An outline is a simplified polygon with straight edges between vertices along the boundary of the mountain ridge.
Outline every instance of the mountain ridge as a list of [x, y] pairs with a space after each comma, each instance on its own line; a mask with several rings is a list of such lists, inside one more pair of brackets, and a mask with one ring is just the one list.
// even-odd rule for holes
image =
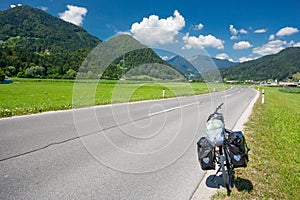
[[228, 68], [236, 65], [238, 63], [231, 62], [227, 60], [224, 60], [207, 56], [208, 55], [198, 55], [190, 57], [182, 57], [178, 55], [177, 55], [166, 61], [170, 64], [176, 69], [183, 73], [183, 74], [191, 80], [203, 79], [203, 77], [202, 77], [206, 72], [217, 69]]
[[300, 72], [300, 47], [288, 47], [275, 54], [264, 56], [255, 60], [244, 62], [237, 65], [228, 69], [220, 69], [221, 76], [227, 79], [234, 80], [266, 80], [271, 79], [281, 81], [287, 79], [292, 79], [293, 74]]

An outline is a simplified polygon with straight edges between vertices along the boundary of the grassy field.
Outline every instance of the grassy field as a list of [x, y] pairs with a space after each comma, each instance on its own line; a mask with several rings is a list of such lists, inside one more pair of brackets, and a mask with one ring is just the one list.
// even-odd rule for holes
[[[300, 158], [299, 154], [300, 144], [300, 94], [281, 92], [279, 88], [265, 88], [265, 103], [263, 106], [259, 100], [255, 106], [252, 114], [245, 130], [247, 142], [251, 149], [250, 154], [250, 161], [248, 167], [243, 169], [236, 169], [235, 182], [235, 186], [234, 190], [231, 194], [230, 199], [298, 199], [300, 195]], [[229, 199], [226, 195], [226, 192], [221, 192], [213, 196], [213, 199]]]
[[0, 117], [8, 117], [18, 115], [37, 113], [46, 111], [70, 109], [76, 107], [81, 107], [131, 101], [136, 101], [162, 98], [162, 90], [165, 90], [165, 97], [183, 96], [207, 93], [215, 87], [216, 91], [225, 89], [223, 84], [210, 85], [208, 86], [204, 83], [163, 82], [158, 83], [150, 82], [106, 81], [104, 80], [99, 82], [89, 81], [76, 82], [72, 80], [56, 80], [22, 79], [15, 79], [12, 84], [0, 84]]

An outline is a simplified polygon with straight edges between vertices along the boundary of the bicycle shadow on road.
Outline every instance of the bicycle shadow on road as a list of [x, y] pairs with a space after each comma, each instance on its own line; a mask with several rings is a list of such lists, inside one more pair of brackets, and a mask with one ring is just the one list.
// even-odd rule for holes
[[207, 177], [206, 182], [205, 182], [207, 187], [212, 188], [218, 188], [222, 187], [223, 184], [223, 180], [222, 175], [211, 175]]
[[[244, 191], [245, 191], [249, 192], [253, 190], [253, 186], [252, 182], [246, 179], [241, 178], [239, 177], [235, 177], [234, 180], [234, 186], [239, 192]], [[206, 186], [210, 188], [218, 188], [223, 187], [224, 183], [223, 181], [222, 174], [221, 175], [217, 175], [213, 174], [213, 175], [208, 176], [205, 183], [206, 183]]]

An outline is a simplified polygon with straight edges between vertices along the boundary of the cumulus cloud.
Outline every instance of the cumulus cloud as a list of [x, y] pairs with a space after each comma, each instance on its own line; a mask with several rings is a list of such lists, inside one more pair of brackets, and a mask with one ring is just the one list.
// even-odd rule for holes
[[168, 56], [160, 56], [161, 59], [165, 60], [165, 61], [170, 59], [170, 57]]
[[225, 60], [225, 59], [229, 60], [231, 58], [225, 53], [221, 53], [217, 55], [216, 54], [216, 58]]
[[238, 31], [242, 34], [247, 34], [249, 32], [244, 29], [241, 29]]
[[237, 29], [233, 27], [235, 26], [231, 25], [230, 24], [229, 29], [232, 35], [237, 35], [238, 33]]
[[275, 35], [273, 34], [272, 33], [269, 37], [269, 40], [274, 40], [275, 39]]
[[252, 47], [254, 45], [252, 45], [247, 41], [241, 41], [237, 43], [236, 42], [233, 46], [233, 49], [238, 50], [244, 49], [248, 49]]
[[61, 13], [59, 13], [60, 18], [64, 20], [65, 21], [72, 23], [79, 26], [82, 25], [84, 16], [86, 15], [87, 11], [87, 9], [83, 7], [80, 7], [71, 5], [67, 5], [67, 10], [65, 12]]
[[38, 7], [38, 8], [44, 11], [48, 10], [48, 7], [42, 6]]
[[296, 42], [298, 43], [293, 44], [293, 47], [300, 47], [300, 42]]
[[254, 58], [248, 57], [241, 57], [240, 59], [239, 57], [239, 62], [244, 62], [254, 60]]
[[271, 54], [273, 54], [277, 53], [287, 47], [288, 45], [286, 41], [276, 40], [272, 40], [260, 47], [253, 48], [253, 53], [256, 54], [263, 56]]
[[197, 30], [202, 30], [204, 26], [204, 25], [200, 23], [201, 24], [196, 25], [194, 29]]
[[253, 32], [255, 33], [264, 33], [268, 31], [265, 29], [258, 29]]
[[158, 44], [166, 44], [174, 42], [174, 38], [185, 25], [185, 20], [183, 16], [176, 10], [175, 9], [173, 16], [171, 16], [165, 19], [161, 19], [156, 15], [152, 15], [147, 18], [143, 18], [141, 22], [132, 24], [130, 32], [131, 32], [134, 38], [141, 42], [145, 44], [151, 45]]
[[11, 3], [10, 8], [14, 8], [18, 6], [22, 6], [22, 4], [16, 4], [18, 5], [12, 4]]
[[230, 40], [238, 40], [238, 37], [234, 35], [230, 37]]
[[202, 49], [208, 47], [210, 47], [218, 49], [224, 49], [224, 41], [215, 37], [216, 36], [210, 35], [205, 36], [203, 35], [199, 35], [198, 37], [194, 36], [189, 36], [188, 32], [183, 38], [182, 38], [184, 42], [184, 46], [183, 49], [187, 49], [196, 48]]
[[231, 35], [230, 40], [235, 40], [239, 39], [239, 34], [246, 34], [249, 32], [247, 31], [246, 30], [242, 28], [243, 29], [238, 30], [232, 25], [230, 25], [229, 28], [230, 32], [232, 36]]
[[279, 37], [291, 35], [299, 32], [300, 31], [296, 28], [292, 27], [287, 27], [280, 29], [276, 34], [276, 36], [280, 36]]

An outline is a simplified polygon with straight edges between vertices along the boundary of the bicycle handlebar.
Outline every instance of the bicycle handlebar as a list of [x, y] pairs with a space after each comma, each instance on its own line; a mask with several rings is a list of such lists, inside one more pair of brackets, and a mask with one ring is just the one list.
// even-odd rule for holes
[[218, 113], [218, 110], [222, 109], [221, 108], [224, 104], [225, 103], [221, 103], [212, 114], [210, 114], [207, 121], [208, 121], [213, 117], [216, 115], [221, 115], [221, 118], [223, 118], [223, 115], [220, 113]]
[[214, 113], [218, 113], [218, 109], [219, 111], [221, 108], [224, 104], [225, 103], [221, 103], [216, 109]]

